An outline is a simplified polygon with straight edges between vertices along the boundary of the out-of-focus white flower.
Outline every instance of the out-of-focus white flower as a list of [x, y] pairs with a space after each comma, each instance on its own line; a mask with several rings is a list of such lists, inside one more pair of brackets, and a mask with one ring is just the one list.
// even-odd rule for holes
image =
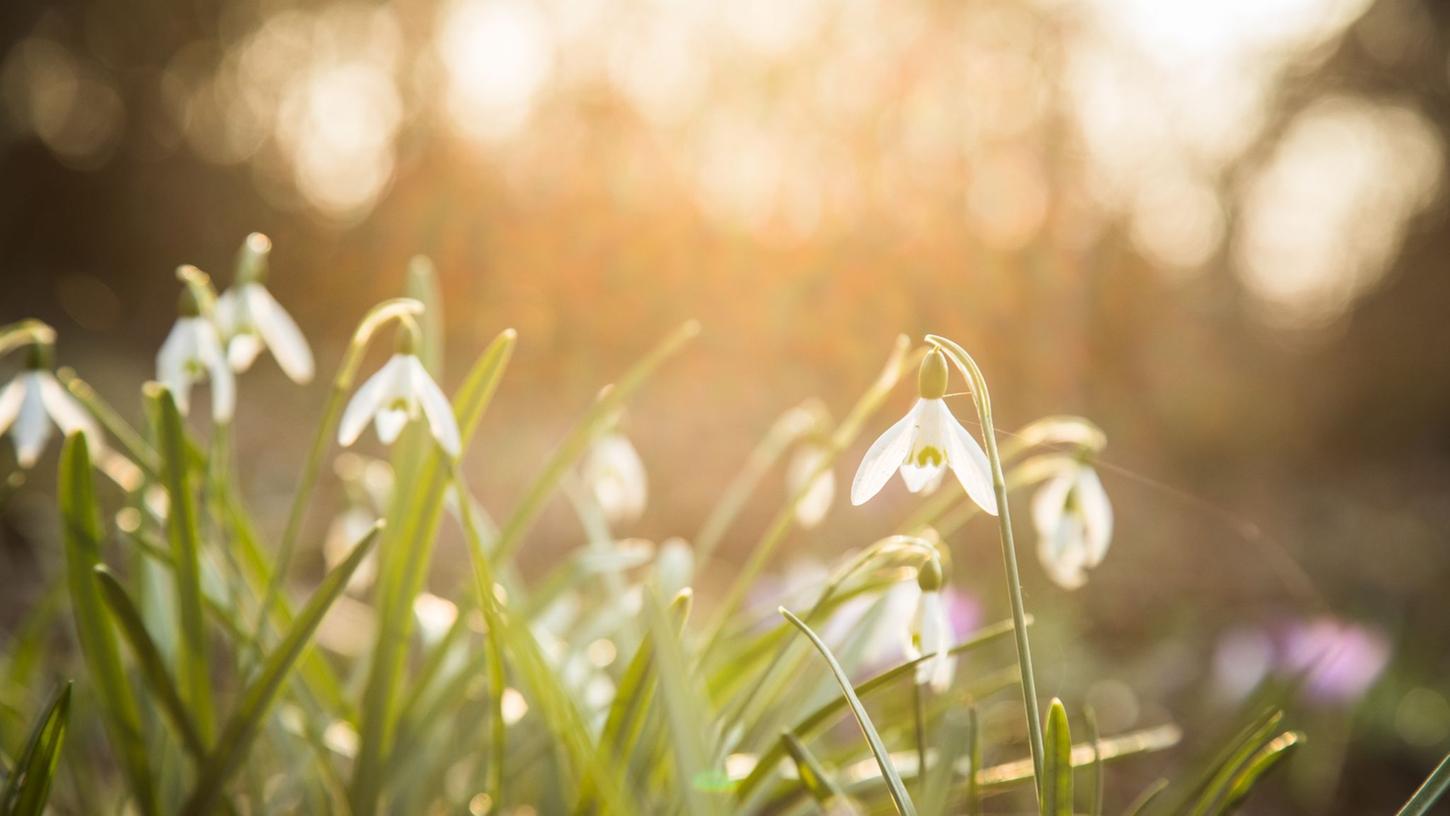
[[215, 305], [215, 319], [226, 345], [226, 357], [231, 368], [238, 372], [246, 371], [264, 347], [268, 348], [286, 375], [298, 384], [309, 382], [314, 374], [314, 361], [307, 341], [295, 322], [265, 287], [266, 259], [271, 247], [270, 239], [259, 233], [252, 233], [245, 241], [238, 277], [233, 286], [219, 297]]
[[919, 399], [902, 419], [886, 430], [867, 451], [853, 481], [851, 495], [852, 505], [861, 505], [877, 494], [889, 479], [893, 471], [899, 471], [908, 489], [914, 493], [922, 491], [949, 466], [973, 501], [989, 514], [998, 513], [990, 467], [983, 449], [953, 415], [943, 399], [947, 381], [946, 360], [938, 350], [931, 350], [923, 360], [919, 380]]
[[950, 653], [955, 637], [943, 597], [944, 579], [940, 562], [934, 558], [927, 561], [918, 572], [917, 583], [921, 590], [911, 628], [907, 654], [910, 659], [925, 658], [916, 666], [916, 683], [923, 685], [929, 684], [934, 691], [941, 692], [950, 687], [956, 660]]
[[374, 423], [379, 438], [385, 445], [394, 442], [408, 422], [421, 416], [425, 418], [431, 434], [443, 450], [455, 458], [461, 453], [460, 433], [450, 404], [411, 348], [411, 340], [406, 340], [397, 353], [358, 389], [344, 411], [339, 427], [339, 443], [347, 447], [355, 442], [371, 419]]
[[671, 599], [682, 590], [690, 585], [694, 578], [695, 566], [694, 554], [688, 542], [678, 537], [672, 537], [661, 544], [655, 564], [655, 572], [662, 596], [666, 599]]
[[[324, 557], [329, 570], [341, 563], [358, 543], [372, 530], [379, 518], [378, 514], [362, 506], [353, 505], [339, 513], [331, 522], [324, 538]], [[347, 590], [354, 592], [361, 592], [371, 585], [376, 576], [376, 549], [367, 554], [348, 579]]]
[[594, 443], [584, 461], [581, 470], [582, 478], [607, 518], [613, 524], [631, 522], [639, 518], [645, 508], [648, 494], [646, 473], [643, 463], [634, 447], [624, 435], [614, 432], [602, 437]]
[[832, 504], [836, 487], [833, 468], [820, 469], [828, 455], [827, 449], [815, 442], [807, 442], [798, 447], [787, 468], [786, 475], [787, 490], [790, 496], [802, 495], [795, 508], [796, 521], [802, 528], [809, 529], [815, 527], [824, 519]]
[[180, 412], [184, 415], [188, 412], [191, 386], [202, 379], [209, 379], [212, 389], [212, 411], [215, 422], [227, 422], [233, 417], [235, 405], [235, 386], [233, 373], [225, 360], [219, 335], [214, 324], [203, 316], [195, 297], [188, 286], [182, 291], [178, 319], [158, 352], [157, 361], [158, 380], [170, 390]]
[[1113, 511], [1099, 477], [1091, 466], [1076, 460], [1066, 460], [1061, 471], [1043, 484], [1033, 498], [1032, 513], [1038, 536], [1038, 553], [1045, 570], [1054, 582], [1066, 589], [1075, 589], [1085, 584], [1088, 572], [1104, 559], [1112, 537]]
[[32, 350], [26, 369], [17, 374], [0, 393], [0, 434], [10, 433], [15, 448], [18, 465], [22, 468], [32, 467], [52, 434], [52, 425], [59, 427], [63, 434], [82, 431], [94, 458], [104, 449], [103, 437], [97, 425], [85, 410], [57, 381], [47, 366], [48, 349], [36, 345]]

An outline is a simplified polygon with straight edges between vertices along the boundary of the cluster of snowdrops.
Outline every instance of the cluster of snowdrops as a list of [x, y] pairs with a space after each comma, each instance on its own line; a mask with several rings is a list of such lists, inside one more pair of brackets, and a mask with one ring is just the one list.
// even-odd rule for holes
[[[622, 431], [626, 403], [699, 329], [686, 323], [607, 387], [546, 461], [513, 510], [495, 521], [458, 466], [506, 369], [516, 336], [507, 329], [485, 348], [450, 401], [436, 381], [442, 304], [426, 261], [411, 268], [406, 293], [366, 314], [342, 357], [280, 532], [262, 530], [236, 485], [229, 428], [238, 406], [238, 379], [265, 351], [298, 384], [314, 377], [314, 358], [303, 333], [266, 287], [270, 241], [255, 233], [243, 241], [231, 286], [218, 296], [207, 274], [182, 266], [179, 318], [157, 354], [155, 382], [146, 384], [139, 428], [71, 371], [54, 369], [55, 332], [35, 320], [5, 328], [0, 351], [23, 353], [24, 368], [0, 394], [0, 430], [11, 436], [20, 468], [34, 465], [57, 426], [65, 436], [58, 491], [65, 566], [55, 585], [69, 599], [75, 648], [51, 659], [76, 671], [91, 719], [69, 722], [71, 685], [52, 696], [7, 768], [3, 812], [92, 812], [123, 797], [136, 812], [753, 812], [977, 812], [991, 795], [1031, 801], [1045, 815], [1104, 810], [1104, 762], [1175, 744], [1172, 724], [1112, 735], [1071, 742], [1067, 709], [1057, 700], [1040, 710], [1007, 497], [1032, 488], [1031, 519], [1041, 568], [1063, 589], [1079, 588], [1106, 556], [1114, 514], [1093, 465], [1104, 435], [1085, 419], [1049, 416], [997, 441], [985, 379], [967, 351], [932, 335], [921, 348], [900, 337], [879, 374], [838, 422], [815, 400], [786, 410], [753, 450], [696, 535], [655, 545], [615, 534], [640, 516], [649, 498], [645, 465]], [[836, 500], [835, 468], [893, 392], [914, 372], [917, 400], [867, 448], [848, 490], [852, 505], [868, 503], [899, 473], [907, 491], [923, 497], [895, 535], [850, 546], [810, 585], [766, 593], [766, 570], [793, 530], [820, 524]], [[1226, 813], [1301, 739], [1271, 710], [1252, 713], [1222, 753], [1181, 786], [1156, 785], [1136, 796], [1128, 811]], [[1011, 605], [1003, 621], [966, 632], [952, 612], [950, 536], [979, 517], [995, 517]], [[693, 616], [695, 577], [712, 567], [748, 500], [777, 463], [784, 468], [788, 496], [721, 592]], [[542, 508], [562, 497], [579, 517], [586, 539], [548, 574], [527, 583], [511, 560]], [[291, 573], [313, 495], [331, 460], [347, 501], [326, 535], [326, 577], [301, 593]], [[455, 588], [429, 585], [429, 566], [446, 517], [462, 535], [472, 573]], [[867, 647], [883, 630], [901, 644], [898, 661], [884, 668]], [[387, 457], [332, 452], [355, 444], [371, 423]], [[211, 423], [187, 422], [194, 388], [209, 387]], [[359, 377], [369, 346], [392, 340], [392, 354], [373, 374]], [[109, 751], [60, 751], [66, 737], [95, 733]], [[954, 415], [951, 405], [970, 406], [982, 442]], [[908, 593], [909, 615], [886, 602]], [[965, 653], [980, 653], [966, 672], [956, 666]], [[93, 468], [117, 487], [98, 490]], [[950, 392], [953, 369], [965, 388]]]

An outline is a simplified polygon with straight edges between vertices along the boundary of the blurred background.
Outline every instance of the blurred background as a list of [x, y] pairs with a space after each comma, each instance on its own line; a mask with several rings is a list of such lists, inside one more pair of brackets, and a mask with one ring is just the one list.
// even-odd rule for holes
[[[275, 532], [347, 334], [370, 304], [400, 292], [410, 256], [429, 254], [443, 279], [449, 350], [445, 389], [500, 328], [517, 327], [520, 347], [467, 465], [488, 510], [505, 512], [597, 390], [681, 320], [700, 317], [706, 334], [643, 392], [625, 421], [652, 480], [647, 513], [621, 535], [691, 536], [753, 444], [782, 410], [818, 395], [839, 418], [876, 374], [897, 332], [948, 334], [983, 363], [1004, 430], [1049, 413], [1082, 413], [1107, 430], [1104, 479], [1119, 516], [1113, 551], [1085, 589], [1066, 594], [1024, 563], [1043, 693], [1095, 704], [1105, 733], [1173, 719], [1188, 731], [1183, 747], [1110, 770], [1110, 804], [1222, 736], [1236, 700], [1304, 637], [1348, 644], [1295, 710], [1310, 744], [1248, 812], [1373, 813], [1392, 811], [1450, 745], [1450, 622], [1441, 599], [1450, 573], [1450, 238], [1444, 191], [1450, 110], [1450, 7], [1427, 0], [1069, 0], [933, 2], [789, 0], [400, 0], [390, 3], [320, 0], [9, 0], [0, 9], [0, 323], [35, 315], [60, 329], [59, 355], [130, 416], [175, 312], [177, 264], [196, 263], [225, 285], [243, 236], [258, 229], [274, 240], [270, 286], [312, 339], [324, 381], [299, 390], [265, 361], [243, 380], [237, 431], [247, 489]], [[12, 627], [32, 599], [25, 577], [49, 569], [50, 458], [3, 507], [1, 623]], [[887, 532], [914, 504], [897, 483], [867, 508], [838, 507], [821, 528], [794, 536], [783, 559], [825, 559]], [[956, 586], [979, 597], [989, 620], [1006, 615], [994, 531], [975, 524], [953, 537]], [[566, 507], [554, 507], [527, 546], [525, 567], [579, 544], [582, 534]], [[722, 551], [736, 560], [782, 500], [779, 479], [760, 493]], [[913, 397], [902, 387], [837, 469], [846, 484], [863, 448]], [[462, 550], [443, 550], [438, 570], [457, 569]], [[308, 526], [320, 537], [329, 513], [315, 511]]]

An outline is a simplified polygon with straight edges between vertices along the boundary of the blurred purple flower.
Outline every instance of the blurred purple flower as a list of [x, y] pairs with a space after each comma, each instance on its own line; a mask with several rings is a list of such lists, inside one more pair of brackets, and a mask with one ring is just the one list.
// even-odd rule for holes
[[1321, 617], [1290, 626], [1285, 637], [1282, 659], [1284, 669], [1294, 673], [1305, 672], [1305, 687], [1310, 697], [1323, 702], [1350, 702], [1362, 696], [1385, 669], [1390, 656], [1390, 646], [1385, 636], [1377, 630], [1327, 617]]

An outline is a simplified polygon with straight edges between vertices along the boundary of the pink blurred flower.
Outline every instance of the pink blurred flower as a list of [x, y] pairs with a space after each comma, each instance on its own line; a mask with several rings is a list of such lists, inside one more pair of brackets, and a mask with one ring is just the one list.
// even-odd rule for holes
[[1377, 630], [1327, 617], [1321, 617], [1293, 625], [1288, 629], [1283, 648], [1283, 669], [1292, 672], [1305, 672], [1305, 687], [1311, 697], [1324, 702], [1350, 702], [1362, 696], [1385, 669], [1390, 657], [1390, 648], [1387, 638]]

